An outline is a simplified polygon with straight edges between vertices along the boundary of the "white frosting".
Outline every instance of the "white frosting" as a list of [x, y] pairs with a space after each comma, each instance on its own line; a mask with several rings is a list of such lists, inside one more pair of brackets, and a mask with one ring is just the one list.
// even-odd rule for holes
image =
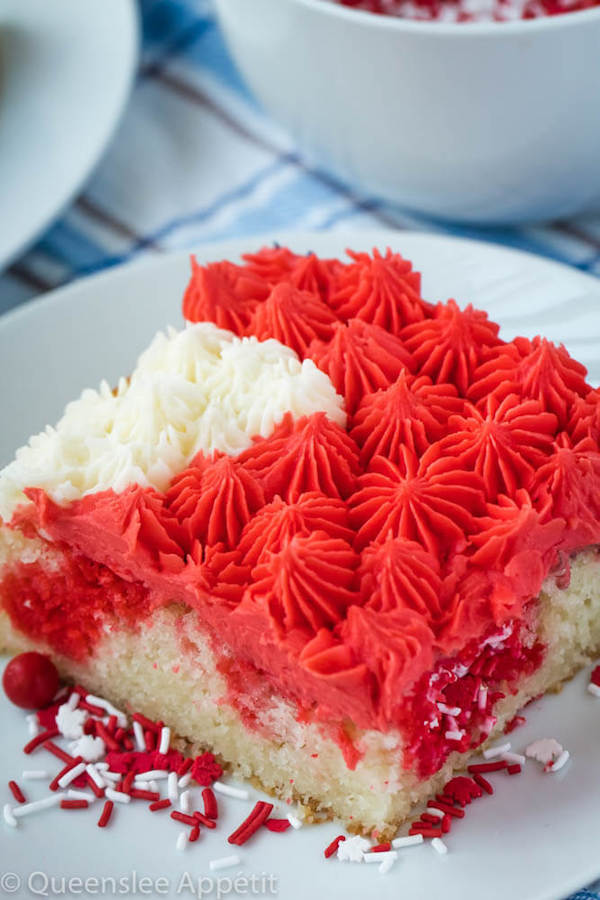
[[287, 411], [295, 418], [321, 411], [343, 427], [346, 421], [343, 402], [327, 376], [310, 360], [300, 361], [293, 351], [274, 339], [260, 342], [254, 338], [240, 338], [209, 323], [197, 323], [178, 332], [171, 328], [166, 335], [159, 333], [139, 359], [130, 380], [121, 379], [114, 393], [105, 381], [98, 390], [85, 389], [79, 399], [67, 405], [65, 413], [55, 428], [48, 427], [17, 451], [16, 457], [0, 474], [0, 517], [9, 522], [17, 505], [26, 499], [22, 492], [25, 487], [42, 487], [54, 501], [63, 504], [89, 493], [109, 489], [120, 492], [133, 483], [164, 490], [175, 475], [183, 469], [200, 450], [207, 454], [217, 450], [234, 456], [248, 447], [255, 436], [268, 437]]

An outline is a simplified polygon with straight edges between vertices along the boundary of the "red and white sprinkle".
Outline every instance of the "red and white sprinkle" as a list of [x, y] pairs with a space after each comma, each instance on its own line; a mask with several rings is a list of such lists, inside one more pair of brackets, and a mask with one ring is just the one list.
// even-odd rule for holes
[[508, 752], [503, 754], [502, 755], [502, 759], [509, 763], [517, 764], [521, 765], [525, 765], [526, 761], [526, 757], [520, 754], [512, 752]]
[[454, 717], [458, 716], [462, 712], [461, 708], [457, 707], [450, 707], [445, 704], [441, 702], [437, 702], [437, 706], [438, 710], [444, 714]]
[[108, 701], [103, 698], [88, 693], [85, 698], [87, 703], [105, 710], [110, 715], [115, 715], [119, 726], [125, 728], [128, 724], [127, 716], [120, 710], [116, 708]]
[[446, 814], [440, 809], [428, 806], [425, 811], [429, 815], [435, 816], [436, 818], [443, 819]]
[[94, 764], [87, 764], [86, 767], [86, 771], [87, 773], [98, 788], [103, 789], [106, 785], [104, 778], [100, 774], [97, 768]]
[[545, 765], [547, 765], [551, 763], [563, 753], [563, 747], [555, 738], [541, 738], [528, 745], [525, 751], [527, 757], [532, 758]]
[[441, 838], [437, 837], [431, 840], [431, 845], [436, 852], [441, 855], [445, 855], [448, 851], [447, 846]]
[[511, 742], [506, 742], [504, 743], [495, 745], [483, 751], [483, 757], [487, 760], [491, 759], [498, 756], [502, 756], [503, 754], [508, 753], [511, 749]]
[[249, 792], [244, 789], [236, 788], [218, 781], [215, 781], [212, 786], [213, 790], [223, 795], [238, 799], [245, 800], [249, 799]]
[[596, 697], [600, 697], [600, 686], [592, 682], [590, 682], [587, 686], [587, 688], [588, 692], [589, 692]]
[[228, 856], [213, 859], [209, 861], [209, 869], [212, 871], [236, 866], [242, 862], [238, 854], [233, 854]]

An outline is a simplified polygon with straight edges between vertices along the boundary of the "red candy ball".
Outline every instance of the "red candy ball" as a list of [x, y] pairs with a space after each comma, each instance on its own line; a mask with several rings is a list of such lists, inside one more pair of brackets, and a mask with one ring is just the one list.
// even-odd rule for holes
[[27, 652], [18, 655], [11, 660], [5, 668], [2, 681], [5, 694], [12, 703], [22, 708], [29, 709], [40, 709], [50, 704], [59, 687], [59, 675], [53, 662], [45, 655], [35, 652]]

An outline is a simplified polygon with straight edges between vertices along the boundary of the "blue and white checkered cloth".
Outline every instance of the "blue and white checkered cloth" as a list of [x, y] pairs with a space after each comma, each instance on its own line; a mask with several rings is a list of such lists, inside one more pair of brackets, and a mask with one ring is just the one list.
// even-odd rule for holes
[[[381, 227], [425, 230], [482, 238], [547, 256], [600, 276], [600, 215], [524, 228], [478, 229], [436, 223], [356, 191], [310, 164], [284, 131], [268, 118], [246, 89], [232, 63], [216, 23], [210, 0], [140, 0], [143, 35], [141, 64], [133, 93], [113, 142], [78, 198], [41, 239], [0, 277], [0, 313], [28, 299], [71, 280], [143, 255], [196, 246], [204, 242], [292, 229], [310, 230]], [[600, 900], [600, 894], [581, 890], [572, 900]]]

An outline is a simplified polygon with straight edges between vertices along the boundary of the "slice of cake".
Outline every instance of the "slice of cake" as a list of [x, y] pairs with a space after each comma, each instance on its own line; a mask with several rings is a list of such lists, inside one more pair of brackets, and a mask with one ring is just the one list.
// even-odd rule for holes
[[345, 263], [274, 247], [248, 256], [242, 265], [226, 262], [194, 266], [183, 304], [186, 328], [157, 335], [127, 380], [88, 391], [68, 406], [59, 424], [32, 438], [0, 475], [0, 644], [10, 652], [32, 647], [48, 652], [64, 674], [120, 705], [163, 721], [196, 749], [210, 748], [243, 777], [251, 777], [284, 799], [295, 799], [318, 814], [336, 814], [356, 828], [389, 832], [465, 763], [470, 752], [501, 731], [528, 700], [557, 687], [600, 649], [600, 402], [583, 369], [564, 349], [539, 338], [504, 342], [484, 312], [450, 302], [433, 306], [421, 299], [419, 275], [398, 254], [352, 253]]

